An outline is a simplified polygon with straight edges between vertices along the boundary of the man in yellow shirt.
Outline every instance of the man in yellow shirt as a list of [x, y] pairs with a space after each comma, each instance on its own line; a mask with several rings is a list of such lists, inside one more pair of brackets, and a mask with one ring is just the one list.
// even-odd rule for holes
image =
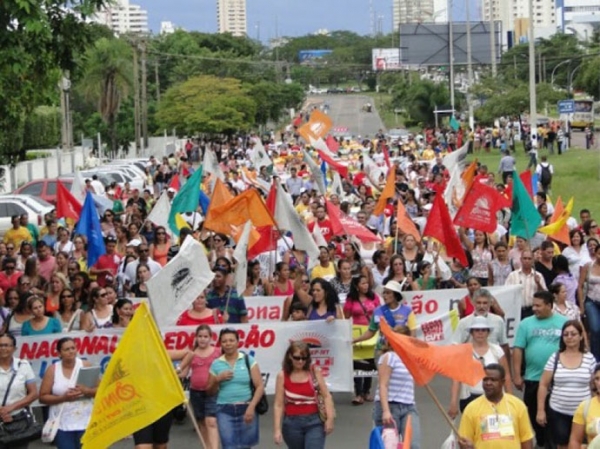
[[33, 239], [29, 230], [25, 227], [21, 226], [20, 221], [20, 215], [14, 215], [11, 219], [12, 224], [12, 228], [6, 231], [3, 238], [3, 242], [6, 244], [12, 243], [15, 248], [20, 248], [21, 242], [26, 241], [31, 243]]
[[460, 423], [459, 434], [459, 445], [461, 449], [532, 449], [534, 435], [525, 404], [515, 396], [502, 392], [506, 374], [505, 369], [499, 364], [488, 364], [485, 369], [485, 376], [483, 380], [484, 395], [471, 402], [465, 409]]

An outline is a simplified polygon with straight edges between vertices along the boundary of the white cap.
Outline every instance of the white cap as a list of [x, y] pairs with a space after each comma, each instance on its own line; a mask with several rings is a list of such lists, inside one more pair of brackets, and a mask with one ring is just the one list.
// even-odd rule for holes
[[142, 244], [142, 241], [138, 239], [134, 239], [130, 241], [129, 241], [127, 245], [125, 246], [130, 246], [137, 247]]
[[396, 281], [390, 280], [385, 284], [384, 289], [390, 290], [398, 293], [402, 293], [402, 284]]

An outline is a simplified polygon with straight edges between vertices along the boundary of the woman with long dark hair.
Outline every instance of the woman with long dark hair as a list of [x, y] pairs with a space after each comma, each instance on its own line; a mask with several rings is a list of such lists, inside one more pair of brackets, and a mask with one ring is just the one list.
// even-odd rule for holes
[[[307, 344], [303, 342], [291, 342], [284, 356], [282, 367], [276, 378], [276, 389], [274, 403], [274, 442], [279, 445], [284, 441], [288, 448], [297, 448], [324, 449], [326, 436], [332, 432], [334, 427], [334, 404], [320, 369], [312, 365], [311, 360], [310, 350]], [[320, 418], [317, 400], [317, 392], [323, 397], [326, 411], [326, 418], [324, 423]]]
[[166, 265], [168, 260], [167, 259], [168, 253], [171, 245], [167, 235], [166, 228], [162, 226], [158, 226], [155, 231], [153, 241], [149, 248], [152, 259], [154, 260], [162, 266]]
[[337, 292], [330, 283], [320, 278], [316, 278], [311, 283], [312, 301], [309, 307], [307, 320], [324, 320], [330, 322], [336, 319], [342, 319], [344, 318]]
[[[368, 326], [375, 310], [381, 303], [379, 296], [371, 290], [367, 277], [362, 275], [352, 280], [351, 289], [343, 308], [345, 319], [351, 318], [354, 326]], [[372, 400], [371, 392], [372, 379], [369, 375], [365, 377], [354, 377], [355, 397], [352, 402], [355, 405], [361, 405], [364, 401], [371, 402]], [[373, 358], [369, 358], [364, 360], [354, 360], [354, 370], [359, 370], [366, 371], [375, 370], [375, 362]]]

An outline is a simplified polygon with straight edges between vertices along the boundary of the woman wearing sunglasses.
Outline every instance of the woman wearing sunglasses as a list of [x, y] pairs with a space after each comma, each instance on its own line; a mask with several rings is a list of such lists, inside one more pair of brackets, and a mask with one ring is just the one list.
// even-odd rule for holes
[[[307, 344], [303, 342], [291, 342], [283, 361], [283, 369], [277, 374], [274, 408], [274, 442], [279, 445], [283, 440], [289, 449], [303, 449], [307, 447], [314, 449], [321, 449], [325, 447], [326, 436], [334, 430], [334, 404], [320, 369], [311, 366], [310, 350]], [[326, 411], [326, 418], [324, 423], [320, 418], [317, 397], [318, 393], [323, 397]]]

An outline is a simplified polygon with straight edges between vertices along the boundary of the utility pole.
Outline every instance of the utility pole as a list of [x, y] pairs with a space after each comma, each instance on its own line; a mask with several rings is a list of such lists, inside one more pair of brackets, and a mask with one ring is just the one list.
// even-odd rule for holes
[[530, 111], [529, 123], [531, 140], [533, 148], [538, 148], [537, 129], [537, 109], [536, 86], [536, 75], [535, 46], [534, 9], [533, 4], [533, 0], [529, 0], [529, 40], [528, 44], [529, 56], [529, 89]]
[[155, 62], [155, 75], [156, 95], [156, 99], [157, 103], [160, 103], [161, 99], [160, 87], [159, 68], [159, 60], [157, 55]]
[[455, 107], [455, 88], [454, 55], [454, 40], [453, 31], [452, 8], [452, 0], [450, 0], [448, 5], [448, 9], [447, 13], [448, 15], [449, 37], [449, 52], [450, 86], [451, 106], [454, 115]]
[[492, 78], [496, 78], [497, 74], [496, 48], [495, 30], [494, 15], [494, 4], [495, 0], [489, 0], [490, 10], [490, 43], [491, 49], [490, 53], [491, 59], [491, 64]]
[[135, 139], [135, 147], [136, 155], [140, 154], [141, 147], [140, 118], [140, 91], [139, 74], [138, 51], [137, 45], [133, 41], [133, 66], [134, 100], [134, 117]]
[[147, 87], [147, 55], [146, 50], [147, 50], [145, 37], [140, 41], [141, 61], [141, 120], [143, 143], [143, 149], [148, 148], [148, 110]]
[[469, 125], [471, 129], [474, 129], [474, 118], [473, 107], [471, 99], [471, 95], [469, 91], [472, 88], [474, 80], [473, 78], [472, 55], [472, 48], [471, 29], [469, 0], [466, 0], [466, 25], [467, 47], [467, 59], [468, 81], [468, 89], [466, 97], [467, 97], [469, 120]]

